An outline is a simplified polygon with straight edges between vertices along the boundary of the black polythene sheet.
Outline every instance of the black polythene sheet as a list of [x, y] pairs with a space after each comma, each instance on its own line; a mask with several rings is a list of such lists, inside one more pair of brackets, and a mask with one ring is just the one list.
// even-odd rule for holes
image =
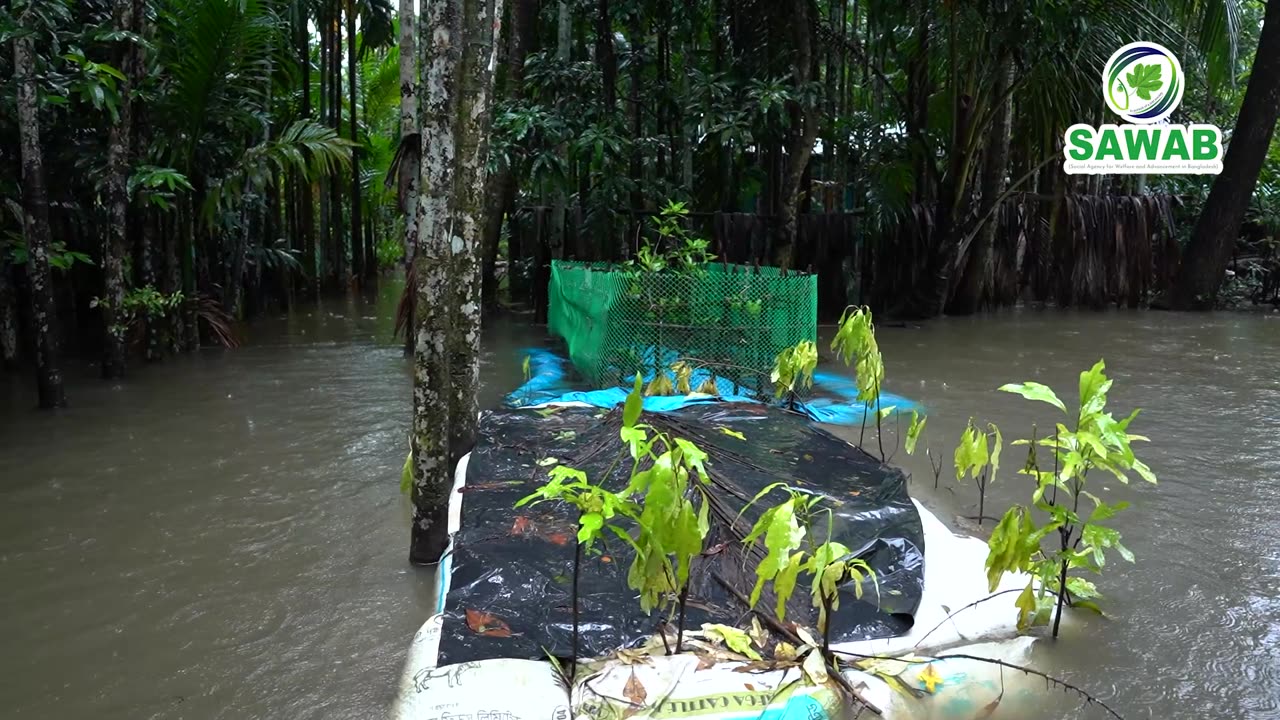
[[[751, 498], [768, 485], [781, 481], [827, 497], [820, 506], [833, 510], [832, 538], [851, 548], [876, 571], [879, 594], [867, 583], [862, 601], [855, 600], [851, 586], [841, 588], [840, 606], [831, 623], [832, 642], [897, 636], [910, 629], [923, 587], [924, 540], [920, 518], [908, 495], [905, 474], [812, 424], [806, 417], [755, 403], [693, 406], [674, 413], [646, 413], [641, 421], [692, 441], [708, 453], [714, 503], [712, 528], [703, 555], [692, 562], [686, 628], [696, 629], [708, 622], [749, 627], [749, 614], [741, 598], [749, 596], [764, 547], [744, 548], [740, 540], [763, 511], [786, 497], [776, 491], [733, 522]], [[549, 502], [517, 509], [513, 506], [545, 481], [547, 469], [536, 463], [549, 456], [585, 472], [596, 483], [624, 449], [619, 438], [620, 410], [565, 408], [545, 417], [534, 410], [504, 409], [484, 413], [463, 490], [461, 530], [455, 535], [450, 588], [446, 601], [439, 661], [441, 665], [495, 658], [539, 659], [572, 656], [571, 590], [576, 538], [576, 514], [566, 504]], [[579, 583], [580, 657], [594, 657], [643, 643], [667, 618], [662, 610], [645, 615], [626, 579], [632, 555], [625, 544], [613, 538], [600, 556], [583, 555]], [[810, 578], [802, 575], [785, 620], [816, 627], [816, 612], [809, 604]], [[606, 486], [616, 491], [626, 486], [631, 460], [620, 461]], [[776, 600], [766, 591], [758, 608], [772, 612]], [[744, 434], [746, 442], [721, 431], [722, 427]], [[815, 531], [825, 537], [825, 519]]]

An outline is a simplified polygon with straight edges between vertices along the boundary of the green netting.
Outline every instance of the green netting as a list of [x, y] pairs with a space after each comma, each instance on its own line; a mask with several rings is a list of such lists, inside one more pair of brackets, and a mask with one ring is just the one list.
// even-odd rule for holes
[[709, 264], [694, 272], [645, 272], [609, 264], [554, 261], [549, 292], [548, 329], [566, 340], [572, 363], [590, 382], [602, 388], [623, 384], [639, 369], [651, 372], [681, 358], [752, 390], [767, 390], [769, 375], [778, 352], [803, 340], [817, 341], [817, 280], [816, 275], [734, 265]]

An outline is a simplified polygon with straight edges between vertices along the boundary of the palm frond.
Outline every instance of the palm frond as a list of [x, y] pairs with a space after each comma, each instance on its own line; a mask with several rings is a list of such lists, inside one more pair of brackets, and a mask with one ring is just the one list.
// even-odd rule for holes
[[350, 167], [353, 143], [341, 137], [332, 129], [309, 120], [294, 122], [277, 137], [247, 149], [225, 177], [211, 184], [206, 196], [204, 210], [207, 222], [220, 212], [235, 208], [247, 193], [257, 193], [267, 185], [273, 174], [294, 170], [309, 180], [332, 175]]

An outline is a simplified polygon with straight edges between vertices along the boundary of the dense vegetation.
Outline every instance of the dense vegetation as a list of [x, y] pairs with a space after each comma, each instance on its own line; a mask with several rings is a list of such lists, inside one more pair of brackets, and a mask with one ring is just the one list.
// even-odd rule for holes
[[[437, 116], [460, 98], [429, 95], [434, 33], [455, 13], [468, 17], [494, 4], [432, 0], [420, 3], [367, 0], [15, 0], [0, 11], [0, 136], [0, 346], [6, 366], [30, 362], [40, 367], [43, 405], [59, 403], [57, 352], [101, 352], [104, 376], [119, 377], [131, 358], [155, 359], [208, 342], [235, 343], [234, 322], [301, 298], [365, 286], [428, 238], [424, 218], [448, 203], [425, 166], [436, 151], [461, 168], [470, 157], [487, 157], [465, 226], [475, 252], [461, 265], [428, 262], [415, 305], [431, 315], [445, 296], [421, 288], [475, 262], [481, 280], [448, 290], [460, 302], [481, 286], [487, 306], [542, 285], [551, 258], [628, 259], [643, 247], [654, 216], [671, 201], [682, 202], [717, 256], [819, 271], [829, 312], [856, 301], [907, 318], [971, 312], [1029, 299], [1060, 304], [1207, 307], [1228, 297], [1268, 301], [1277, 295], [1278, 152], [1270, 143], [1280, 99], [1280, 21], [1280, 3], [1245, 0], [884, 2], [880, 0], [511, 0], [501, 3], [494, 78], [463, 77], [485, 132], [462, 152], [442, 151]], [[1137, 38], [1175, 48], [1189, 81], [1174, 122], [1212, 122], [1224, 127], [1230, 147], [1223, 176], [1066, 176], [1060, 166], [1062, 130], [1072, 122], [1105, 122], [1097, 73], [1113, 50]], [[1234, 254], [1236, 274], [1221, 289]], [[725, 239], [741, 226], [752, 235]]]

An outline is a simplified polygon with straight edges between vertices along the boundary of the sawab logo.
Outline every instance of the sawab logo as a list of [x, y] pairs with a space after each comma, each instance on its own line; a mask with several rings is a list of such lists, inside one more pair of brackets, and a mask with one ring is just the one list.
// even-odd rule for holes
[[1163, 123], [1177, 108], [1183, 96], [1185, 81], [1179, 61], [1168, 49], [1155, 43], [1139, 42], [1126, 45], [1114, 53], [1104, 68], [1102, 76], [1103, 97], [1109, 109], [1128, 123], [1123, 125], [1105, 124], [1098, 128], [1083, 124], [1072, 125], [1065, 134], [1065, 172], [1069, 174], [1219, 174], [1222, 168], [1221, 130], [1215, 126], [1199, 124], [1173, 125]]

